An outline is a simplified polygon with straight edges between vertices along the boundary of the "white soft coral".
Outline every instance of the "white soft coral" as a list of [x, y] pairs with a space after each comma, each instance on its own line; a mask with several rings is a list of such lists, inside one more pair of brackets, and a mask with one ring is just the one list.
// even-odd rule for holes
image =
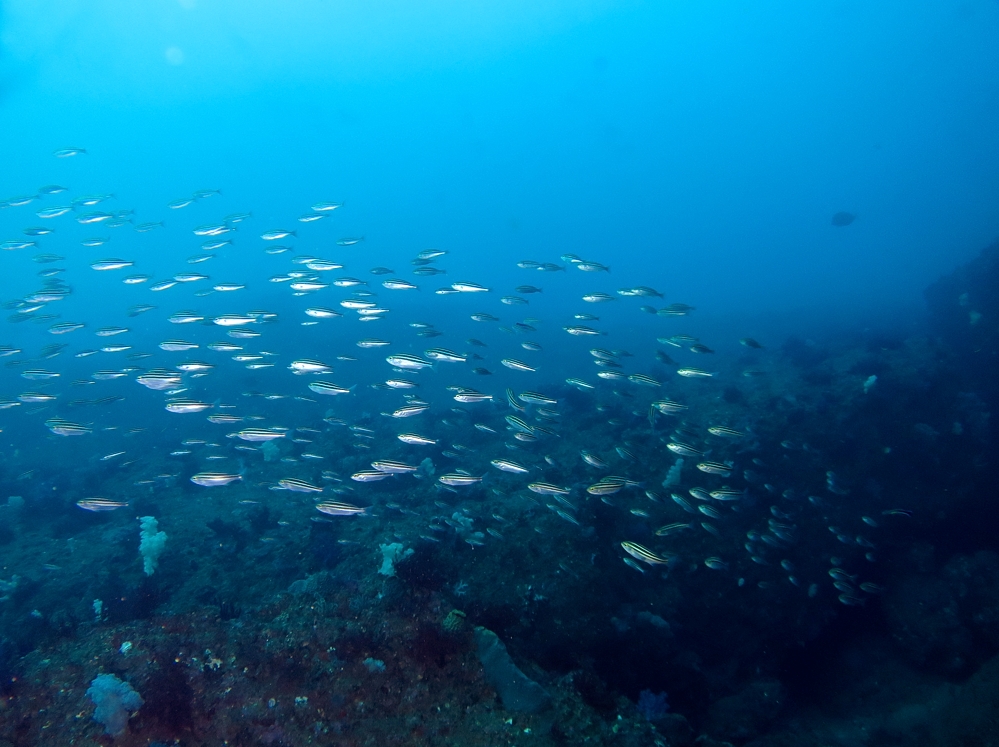
[[156, 518], [151, 516], [140, 517], [140, 543], [139, 550], [143, 560], [144, 573], [150, 577], [156, 570], [159, 558], [164, 548], [167, 537], [166, 533], [158, 530], [158, 524]]

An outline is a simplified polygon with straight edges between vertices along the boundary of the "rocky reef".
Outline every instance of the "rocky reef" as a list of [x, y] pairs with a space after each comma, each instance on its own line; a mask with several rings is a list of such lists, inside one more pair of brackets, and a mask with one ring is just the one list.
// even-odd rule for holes
[[[977, 258], [929, 286], [925, 292], [933, 332], [938, 335], [942, 345], [954, 355], [963, 380], [985, 400], [993, 412], [999, 404], [999, 376], [995, 375], [999, 367], [999, 240], [984, 249]], [[999, 426], [993, 417], [993, 435]]]
[[[735, 378], [722, 391], [690, 390], [689, 399], [722, 422], [739, 422], [747, 411], [768, 413], [752, 424], [744, 475], [754, 499], [725, 519], [736, 551], [747, 541], [754, 553], [704, 565], [718, 538], [695, 527], [677, 528], [676, 555], [651, 568], [624, 564], [616, 537], [655, 542], [649, 512], [668, 510], [652, 498], [635, 510], [591, 499], [572, 524], [522, 497], [482, 489], [462, 506], [428, 494], [418, 481], [387, 483], [383, 514], [329, 521], [296, 504], [193, 501], [185, 486], [166, 485], [136, 499], [135, 512], [171, 518], [169, 543], [154, 574], [145, 573], [134, 522], [100, 515], [51, 520], [42, 499], [31, 495], [4, 504], [0, 541], [6, 554], [0, 582], [0, 745], [111, 744], [86, 697], [88, 684], [104, 673], [130, 683], [143, 698], [113, 741], [115, 745], [495, 744], [802, 747], [836, 745], [960, 747], [996, 743], [999, 694], [999, 481], [995, 468], [999, 294], [999, 243], [927, 290], [930, 323], [921, 331], [848, 331], [744, 354], [766, 376]], [[578, 463], [579, 445], [613, 450], [596, 426], [608, 415], [590, 412], [568, 391], [558, 394], [578, 415], [580, 430], [551, 449], [553, 460]], [[621, 407], [622, 438], [678, 485], [675, 455], [648, 440], [648, 420]], [[788, 536], [772, 551], [752, 537], [752, 516], [763, 515]], [[438, 511], [429, 529], [417, 507]], [[73, 564], [47, 562], [57, 547]]]

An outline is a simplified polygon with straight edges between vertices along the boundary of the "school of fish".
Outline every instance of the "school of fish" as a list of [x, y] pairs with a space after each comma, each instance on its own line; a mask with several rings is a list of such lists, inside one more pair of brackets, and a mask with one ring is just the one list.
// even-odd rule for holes
[[[520, 516], [527, 516], [537, 541], [588, 530], [611, 515], [618, 555], [637, 574], [664, 573], [695, 564], [745, 585], [791, 584], [807, 596], [830, 593], [843, 605], [859, 605], [882, 588], [864, 578], [868, 564], [875, 562], [880, 524], [908, 515], [901, 507], [861, 513], [834, 470], [816, 470], [808, 484], [783, 481], [781, 465], [760, 456], [766, 453], [813, 461], [819, 458], [800, 442], [767, 443], [753, 428], [759, 412], [712, 406], [725, 379], [765, 376], [765, 347], [747, 336], [737, 342], [761, 363], [736, 374], [703, 363], [715, 350], [672, 325], [697, 311], [646, 284], [611, 288], [609, 265], [576, 254], [508, 261], [524, 281], [508, 288], [487, 277], [451, 279], [446, 262], [458, 252], [436, 248], [417, 251], [400, 271], [362, 235], [341, 236], [335, 223], [347, 209], [341, 201], [315, 200], [281, 223], [260, 226], [250, 211], [192, 222], [184, 211], [223, 201], [220, 189], [204, 189], [156, 208], [163, 220], [142, 221], [111, 194], [81, 194], [55, 183], [1, 202], [3, 219], [21, 222], [21, 235], [1, 236], [9, 288], [28, 281], [35, 266], [36, 289], [6, 301], [9, 325], [17, 325], [18, 341], [0, 346], [3, 362], [0, 426], [47, 429], [57, 441], [48, 458], [69, 447], [117, 469], [139, 487], [179, 478], [207, 490], [242, 490], [246, 503], [272, 501], [270, 490], [294, 494], [313, 508], [312, 521], [351, 521], [362, 516], [393, 524], [413, 541], [439, 542], [450, 531], [474, 548], [510, 540]], [[594, 312], [605, 304], [632, 304], [636, 322], [648, 328], [644, 349], [632, 353], [614, 346], [615, 328], [605, 328]], [[581, 280], [589, 286], [556, 319], [519, 314], [553, 285], [565, 290]], [[133, 447], [128, 439], [166, 430], [184, 433], [169, 447], [178, 467], [164, 472], [160, 458]], [[87, 512], [112, 512], [129, 506], [129, 495], [88, 496], [75, 504]], [[170, 232], [169, 247], [150, 262], [135, 237]], [[798, 571], [819, 552], [829, 559], [826, 578]], [[72, 308], [95, 311], [63, 316], [81, 280], [90, 296]], [[76, 226], [98, 227], [108, 235], [68, 239]], [[57, 151], [58, 158], [93, 158], [82, 148]], [[144, 265], [173, 263], [171, 274], [146, 272]], [[472, 323], [482, 330], [473, 338], [451, 333]], [[448, 279], [432, 288], [420, 283], [437, 276]], [[236, 391], [236, 383], [250, 380], [257, 388]], [[584, 350], [590, 367], [575, 364]], [[225, 274], [202, 269], [224, 264]]]

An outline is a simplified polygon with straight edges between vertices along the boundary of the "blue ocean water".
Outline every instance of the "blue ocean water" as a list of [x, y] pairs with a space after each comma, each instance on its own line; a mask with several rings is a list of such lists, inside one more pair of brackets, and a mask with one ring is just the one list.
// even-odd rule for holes
[[[142, 696], [115, 719], [116, 743], [251, 744], [470, 743], [512, 738], [683, 745], [698, 737], [760, 747], [788, 738], [816, 745], [849, 721], [853, 744], [956, 744], [990, 735], [953, 704], [943, 717], [929, 707], [952, 685], [985, 712], [998, 651], [999, 563], [993, 527], [996, 331], [996, 237], [999, 197], [999, 5], [990, 0], [926, 3], [383, 2], [158, 0], [150, 3], [9, 1], [0, 6], [0, 252], [3, 311], [0, 356], [0, 739], [17, 746], [103, 738], [86, 693], [94, 678], [113, 674]], [[886, 681], [880, 699], [857, 694]], [[482, 653], [491, 630], [503, 643]]]

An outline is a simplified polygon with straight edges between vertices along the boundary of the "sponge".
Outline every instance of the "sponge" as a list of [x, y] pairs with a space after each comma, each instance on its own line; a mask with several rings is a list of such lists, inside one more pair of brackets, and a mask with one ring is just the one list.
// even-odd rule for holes
[[516, 666], [503, 643], [494, 632], [480, 626], [474, 631], [479, 657], [487, 681], [497, 692], [505, 709], [512, 712], [527, 713], [538, 713], [547, 709], [551, 703], [551, 697], [543, 687], [529, 678]]

